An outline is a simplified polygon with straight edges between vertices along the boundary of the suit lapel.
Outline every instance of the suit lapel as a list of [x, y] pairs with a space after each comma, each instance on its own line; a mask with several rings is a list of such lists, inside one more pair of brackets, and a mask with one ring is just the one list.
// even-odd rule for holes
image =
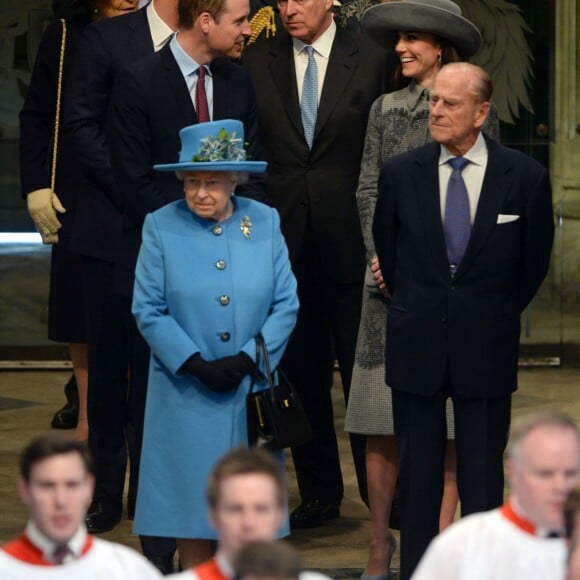
[[337, 28], [335, 37], [330, 55], [319, 106], [316, 123], [314, 137], [318, 134], [324, 126], [336, 106], [344, 97], [343, 93], [345, 89], [349, 84], [357, 66], [358, 48], [344, 32], [341, 28]]
[[506, 196], [511, 187], [510, 166], [505, 163], [501, 154], [501, 149], [492, 141], [486, 138], [488, 150], [488, 160], [470, 239], [463, 259], [457, 271], [456, 277], [460, 276], [463, 271], [468, 269], [479, 252], [485, 244], [496, 225], [497, 218]]
[[160, 52], [160, 57], [162, 61], [162, 66], [166, 76], [166, 80], [175, 101], [175, 115], [180, 117], [180, 126], [182, 127], [197, 123], [197, 117], [188, 88], [182, 73], [171, 51], [168, 43]]
[[446, 277], [450, 275], [449, 265], [441, 216], [441, 210], [439, 189], [438, 162], [440, 147], [437, 143], [432, 143], [419, 150], [415, 162], [415, 168], [413, 179], [417, 208], [422, 220], [427, 243], [433, 256], [437, 269], [445, 272]]
[[291, 122], [300, 135], [304, 136], [304, 133], [301, 120], [295, 69], [293, 54], [293, 46], [291, 37], [284, 33], [279, 35], [278, 40], [270, 51], [270, 56], [269, 69], [274, 83], [278, 90], [286, 112]]
[[228, 96], [230, 92], [228, 80], [228, 75], [224, 73], [221, 61], [217, 60], [211, 64], [213, 87], [213, 120], [228, 118]]

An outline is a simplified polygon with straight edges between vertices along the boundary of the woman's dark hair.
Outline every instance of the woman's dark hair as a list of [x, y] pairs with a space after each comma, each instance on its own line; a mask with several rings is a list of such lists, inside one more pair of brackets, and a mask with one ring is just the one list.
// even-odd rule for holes
[[[435, 40], [441, 47], [441, 56], [440, 65], [442, 66], [446, 64], [457, 62], [463, 62], [467, 61], [456, 46], [448, 40], [436, 35], [435, 36]], [[411, 79], [407, 78], [402, 75], [402, 64], [398, 61], [394, 74], [395, 78], [395, 82], [397, 89], [402, 89], [410, 83]]]

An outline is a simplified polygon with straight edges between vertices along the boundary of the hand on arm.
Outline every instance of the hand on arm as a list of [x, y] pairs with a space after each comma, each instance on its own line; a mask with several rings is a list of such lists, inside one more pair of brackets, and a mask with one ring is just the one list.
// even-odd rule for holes
[[378, 259], [375, 255], [372, 259], [370, 266], [371, 271], [376, 285], [386, 298], [390, 298], [390, 294], [386, 285], [383, 278]]

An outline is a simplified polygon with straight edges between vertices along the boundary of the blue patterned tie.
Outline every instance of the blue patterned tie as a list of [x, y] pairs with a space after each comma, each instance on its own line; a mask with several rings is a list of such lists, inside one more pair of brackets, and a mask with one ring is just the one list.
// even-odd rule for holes
[[317, 80], [317, 65], [314, 56], [314, 50], [312, 46], [308, 45], [304, 47], [308, 54], [308, 64], [305, 73], [302, 91], [301, 106], [301, 116], [306, 140], [310, 149], [312, 146], [313, 138], [316, 121], [318, 104], [317, 103], [318, 97]]
[[469, 161], [462, 157], [456, 157], [449, 160], [449, 164], [454, 168], [448, 184], [445, 208], [444, 229], [447, 252], [452, 277], [453, 276], [463, 257], [470, 237], [471, 227], [469, 200], [467, 189], [461, 173]]

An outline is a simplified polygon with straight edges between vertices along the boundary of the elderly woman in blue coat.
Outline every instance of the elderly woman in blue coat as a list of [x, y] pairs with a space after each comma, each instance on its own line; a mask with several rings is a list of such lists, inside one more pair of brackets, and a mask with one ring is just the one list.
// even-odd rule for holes
[[[237, 121], [225, 120], [188, 126], [180, 131], [181, 149], [179, 163], [154, 166], [159, 171], [176, 171], [184, 186], [185, 197], [146, 216], [136, 271], [133, 310], [140, 331], [151, 348], [151, 354], [144, 433], [134, 531], [141, 535], [176, 537], [182, 567], [189, 567], [210, 556], [210, 540], [217, 538], [207, 521], [205, 495], [206, 478], [216, 460], [235, 446], [247, 444], [246, 404], [256, 352], [255, 335], [263, 334], [272, 366], [277, 366], [295, 323], [299, 301], [277, 212], [261, 203], [232, 195], [235, 187], [248, 172], [263, 173], [267, 163], [245, 160], [243, 124]], [[267, 386], [262, 374], [258, 373], [257, 388]]]

